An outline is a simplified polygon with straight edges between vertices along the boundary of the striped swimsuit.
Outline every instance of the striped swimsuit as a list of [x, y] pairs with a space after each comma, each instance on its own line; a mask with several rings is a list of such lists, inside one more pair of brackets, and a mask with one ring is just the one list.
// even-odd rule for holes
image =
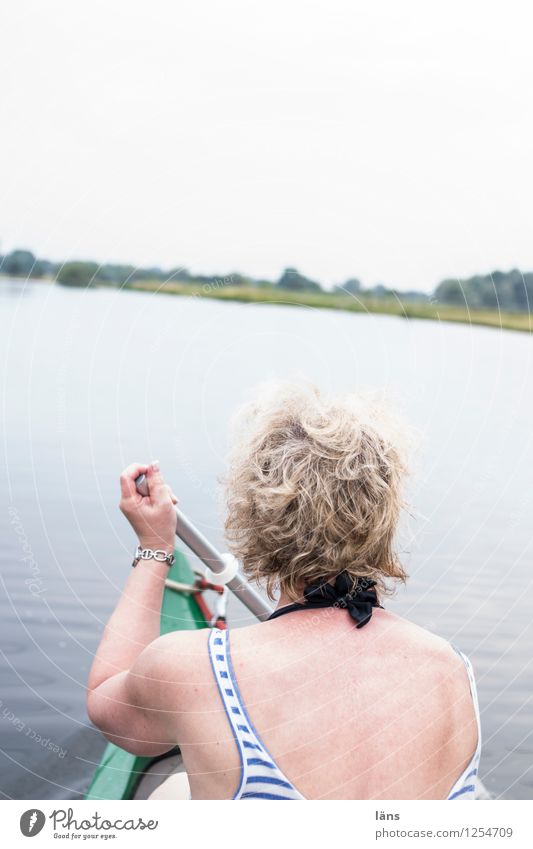
[[[240, 756], [241, 767], [239, 787], [232, 799], [299, 800], [305, 799], [280, 769], [262, 742], [249, 717], [239, 691], [232, 665], [229, 644], [229, 634], [227, 630], [212, 629], [209, 634], [208, 647], [212, 669]], [[477, 787], [477, 775], [481, 746], [481, 737], [477, 696], [473, 672], [470, 662], [464, 654], [454, 647], [464, 662], [468, 672], [472, 697], [474, 704], [478, 729], [478, 741], [476, 750], [470, 762], [452, 788], [448, 796], [448, 800], [459, 800], [474, 799]]]
[[477, 727], [477, 745], [474, 754], [469, 763], [455, 783], [446, 799], [450, 800], [471, 800], [476, 798], [476, 794], [478, 787], [478, 771], [481, 752], [481, 729], [479, 708], [476, 685], [472, 665], [468, 657], [464, 654], [456, 647], [451, 645], [464, 662], [467, 670], [470, 684], [470, 689], [475, 712]]

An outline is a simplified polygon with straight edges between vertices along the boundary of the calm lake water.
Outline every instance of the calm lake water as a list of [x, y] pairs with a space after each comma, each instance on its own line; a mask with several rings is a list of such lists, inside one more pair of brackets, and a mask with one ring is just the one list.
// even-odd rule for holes
[[[386, 606], [451, 640], [471, 656], [477, 676], [484, 741], [481, 774], [488, 789], [499, 798], [533, 798], [533, 588], [533, 484], [532, 340], [525, 334], [448, 324], [271, 305], [246, 305], [132, 292], [70, 290], [44, 283], [0, 280], [2, 435], [0, 727], [0, 794], [15, 798], [76, 798], [86, 787], [103, 746], [99, 735], [89, 727], [84, 708], [84, 687], [97, 641], [129, 571], [135, 538], [118, 509], [118, 475], [127, 462], [158, 458], [185, 511], [216, 544], [222, 545], [222, 513], [217, 478], [224, 470], [228, 418], [257, 382], [267, 378], [302, 376], [328, 388], [383, 388], [418, 428], [419, 442], [409, 492], [415, 514], [402, 535], [403, 558], [412, 579]], [[250, 620], [235, 602], [230, 623], [235, 626]]]

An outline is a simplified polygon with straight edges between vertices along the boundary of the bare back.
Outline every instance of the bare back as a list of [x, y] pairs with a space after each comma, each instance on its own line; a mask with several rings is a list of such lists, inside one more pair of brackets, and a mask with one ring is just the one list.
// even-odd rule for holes
[[[461, 660], [446, 641], [384, 610], [377, 610], [366, 627], [358, 630], [344, 610], [331, 609], [293, 613], [276, 620], [231, 631], [231, 655], [237, 683], [251, 720], [276, 763], [304, 797], [311, 799], [444, 799], [469, 760], [477, 743], [477, 727], [467, 673]], [[206, 631], [168, 635], [167, 640], [175, 641], [166, 655], [169, 662], [167, 682], [161, 682], [164, 709], [175, 712], [176, 740], [181, 747], [193, 798], [232, 798], [239, 783], [240, 758], [210, 666]]]

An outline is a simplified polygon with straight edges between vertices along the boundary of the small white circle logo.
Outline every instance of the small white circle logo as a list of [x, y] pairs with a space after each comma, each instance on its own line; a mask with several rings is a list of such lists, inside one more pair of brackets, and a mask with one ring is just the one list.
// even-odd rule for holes
[[23, 835], [27, 837], [31, 837], [36, 835], [43, 829], [46, 819], [45, 815], [40, 809], [29, 809], [23, 813], [20, 819], [20, 828]]

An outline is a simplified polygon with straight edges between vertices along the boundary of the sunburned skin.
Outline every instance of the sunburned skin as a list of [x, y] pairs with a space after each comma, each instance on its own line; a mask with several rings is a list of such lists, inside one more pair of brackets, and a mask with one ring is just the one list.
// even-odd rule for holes
[[[477, 744], [477, 726], [468, 677], [463, 663], [447, 642], [385, 610], [376, 609], [369, 624], [358, 630], [345, 610], [330, 609], [289, 613], [276, 620], [230, 631], [232, 661], [240, 692], [253, 725], [281, 770], [306, 799], [444, 799], [471, 758]], [[240, 780], [240, 759], [210, 666], [205, 631], [170, 633], [152, 643], [137, 671], [130, 693], [136, 707], [116, 705], [115, 725], [126, 728], [123, 712], [130, 714], [128, 740], [121, 738], [120, 745], [140, 753], [150, 747], [165, 751], [177, 742], [181, 747], [193, 799], [232, 799]]]

